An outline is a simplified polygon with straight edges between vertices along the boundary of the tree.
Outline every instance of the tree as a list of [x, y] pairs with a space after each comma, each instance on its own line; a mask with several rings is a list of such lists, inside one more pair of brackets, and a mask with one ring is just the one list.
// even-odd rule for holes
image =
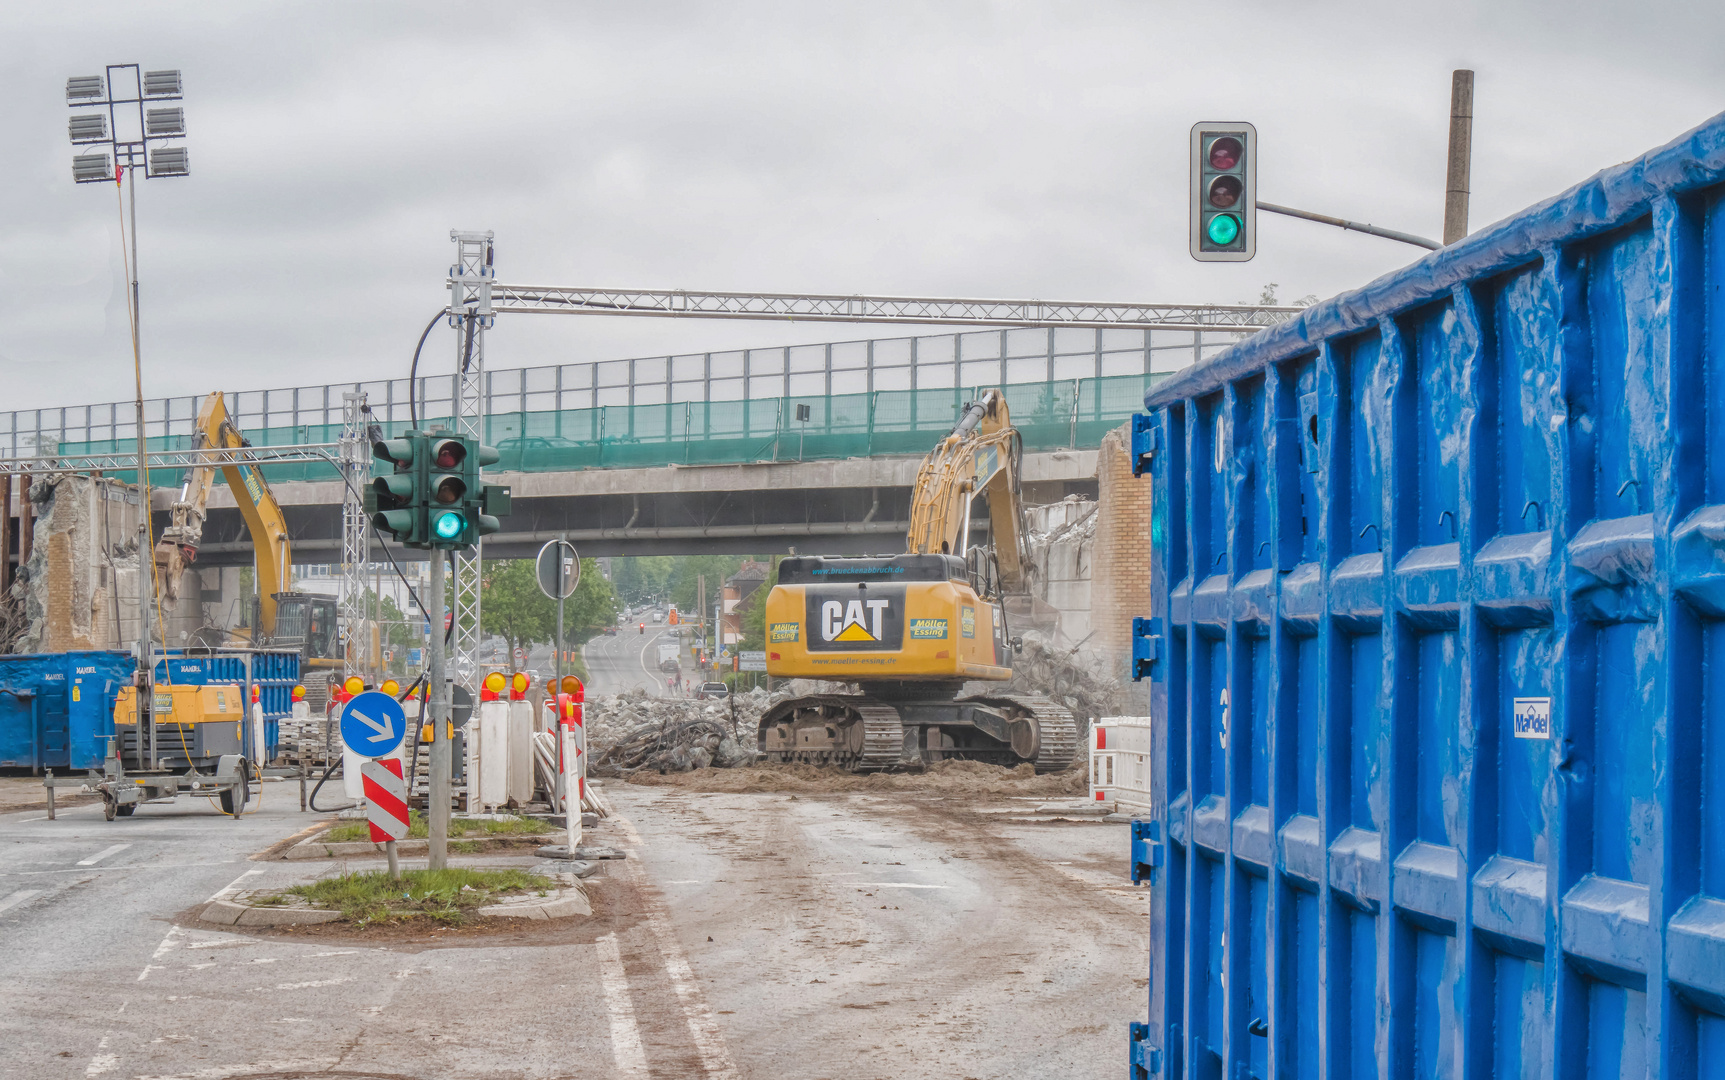
[[[487, 561], [482, 572], [482, 631], [503, 637], [511, 651], [537, 644], [554, 643], [557, 604], [539, 589], [532, 559]], [[595, 559], [582, 559], [579, 587], [565, 602], [565, 639], [569, 648], [577, 647], [615, 621], [618, 605], [611, 583], [600, 573]]]

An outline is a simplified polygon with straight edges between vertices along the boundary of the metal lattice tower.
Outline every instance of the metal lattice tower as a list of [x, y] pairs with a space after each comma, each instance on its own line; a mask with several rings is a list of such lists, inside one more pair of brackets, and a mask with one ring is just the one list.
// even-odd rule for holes
[[[493, 261], [493, 233], [451, 231], [451, 238], [458, 246], [457, 260], [450, 270], [450, 325], [457, 330], [456, 374], [452, 406], [455, 432], [485, 442], [485, 403], [484, 334], [493, 323], [492, 288], [495, 280]], [[476, 542], [470, 550], [451, 552], [450, 564], [453, 580], [449, 605], [454, 618], [454, 633], [449, 651], [451, 676], [474, 693], [478, 692], [478, 653], [481, 640], [481, 590], [482, 542]]]
[[[369, 563], [368, 525], [361, 494], [370, 480], [370, 454], [367, 433], [369, 414], [366, 408], [367, 397], [364, 392], [343, 392], [343, 430], [338, 444], [339, 468], [345, 481], [342, 511], [342, 573], [339, 603], [349, 632], [350, 647], [345, 651], [344, 675], [358, 674], [363, 667], [351, 645], [356, 628], [366, 624], [371, 614], [366, 610], [367, 570]], [[362, 651], [369, 648], [369, 631], [362, 644]]]

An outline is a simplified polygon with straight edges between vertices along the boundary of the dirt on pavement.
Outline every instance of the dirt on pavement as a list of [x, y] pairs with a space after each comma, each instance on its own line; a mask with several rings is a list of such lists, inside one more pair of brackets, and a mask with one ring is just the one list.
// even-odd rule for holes
[[802, 764], [769, 764], [732, 768], [660, 773], [644, 770], [626, 775], [626, 782], [640, 785], [670, 787], [690, 791], [731, 794], [780, 793], [912, 792], [939, 795], [1057, 798], [1084, 795], [1088, 790], [1087, 771], [1079, 767], [1037, 776], [1032, 765], [1024, 764], [1012, 769], [976, 762], [943, 760], [921, 772], [853, 774], [838, 769]]

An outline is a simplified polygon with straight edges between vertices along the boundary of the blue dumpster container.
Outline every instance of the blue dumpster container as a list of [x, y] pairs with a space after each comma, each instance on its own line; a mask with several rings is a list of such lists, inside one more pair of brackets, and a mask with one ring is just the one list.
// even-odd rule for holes
[[[300, 655], [292, 651], [252, 652], [252, 681], [259, 689], [259, 702], [263, 707], [265, 726], [264, 740], [267, 754], [273, 759], [279, 744], [279, 720], [292, 714], [292, 687], [299, 679]], [[242, 686], [246, 681], [246, 653], [188, 652], [170, 649], [156, 664], [155, 679], [185, 685], [233, 684]]]
[[1667, 145], [1173, 376], [1148, 393], [1134, 458], [1154, 476], [1153, 611], [1139, 621], [1135, 668], [1149, 677], [1158, 732], [1156, 813], [1135, 840], [1134, 866], [1152, 881], [1152, 959], [1148, 1022], [1131, 1031], [1132, 1075], [1187, 1078], [1380, 1077], [1725, 1077], [1725, 115]]
[[105, 758], [108, 739], [113, 736], [113, 706], [119, 687], [130, 684], [137, 663], [128, 652], [79, 651], [57, 654], [0, 654], [0, 767], [40, 769], [100, 769]]

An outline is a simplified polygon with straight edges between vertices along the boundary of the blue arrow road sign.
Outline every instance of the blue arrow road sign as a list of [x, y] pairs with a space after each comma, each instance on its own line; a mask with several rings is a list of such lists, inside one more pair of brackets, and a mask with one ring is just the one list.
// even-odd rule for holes
[[343, 709], [340, 720], [340, 729], [343, 741], [348, 748], [358, 755], [374, 758], [390, 755], [402, 742], [406, 731], [405, 709], [391, 695], [378, 691], [366, 691], [352, 698]]

